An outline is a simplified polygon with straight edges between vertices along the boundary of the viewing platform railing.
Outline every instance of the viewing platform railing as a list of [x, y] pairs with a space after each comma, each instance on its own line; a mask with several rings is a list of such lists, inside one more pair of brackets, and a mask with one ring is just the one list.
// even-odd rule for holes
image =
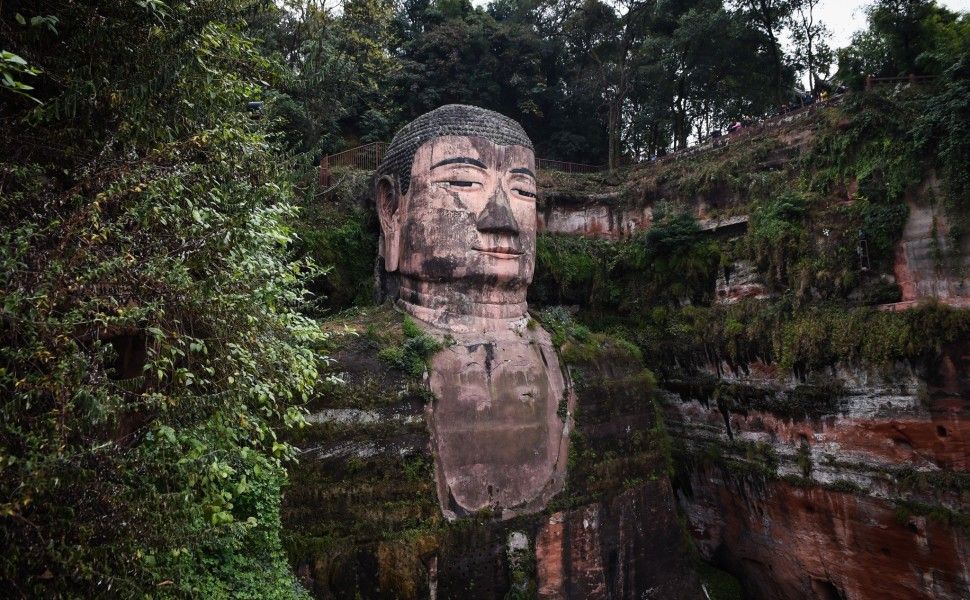
[[568, 173], [594, 173], [604, 171], [608, 169], [608, 165], [598, 165], [583, 163], [578, 163], [538, 158], [540, 159], [536, 159], [538, 169], [556, 171]]

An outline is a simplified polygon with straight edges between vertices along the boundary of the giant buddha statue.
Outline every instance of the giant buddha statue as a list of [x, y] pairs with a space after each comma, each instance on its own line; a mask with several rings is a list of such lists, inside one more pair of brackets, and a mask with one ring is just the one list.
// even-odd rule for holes
[[381, 226], [380, 252], [382, 289], [428, 333], [448, 342], [431, 361], [428, 383], [436, 399], [426, 409], [431, 432], [438, 496], [444, 516], [450, 519], [484, 511], [503, 518], [541, 510], [564, 483], [573, 393], [548, 334], [529, 315], [525, 296], [534, 272], [537, 223], [535, 161], [532, 143], [518, 123], [495, 112], [467, 105], [446, 105], [421, 116], [397, 132], [377, 173], [375, 198]]

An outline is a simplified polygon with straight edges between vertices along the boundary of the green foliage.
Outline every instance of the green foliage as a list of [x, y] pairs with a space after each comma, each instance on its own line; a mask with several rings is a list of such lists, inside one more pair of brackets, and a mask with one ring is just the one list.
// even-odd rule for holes
[[297, 229], [299, 240], [294, 249], [297, 253], [310, 259], [316, 264], [328, 266], [327, 270], [307, 285], [310, 290], [320, 296], [319, 303], [321, 308], [338, 309], [371, 304], [374, 296], [373, 281], [378, 239], [374, 214], [361, 210], [355, 210], [317, 218], [301, 219]]
[[319, 265], [326, 265], [326, 269], [308, 282], [308, 290], [318, 297], [316, 305], [320, 312], [337, 311], [356, 306], [365, 306], [373, 303], [374, 294], [373, 283], [378, 241], [379, 225], [374, 211], [365, 208], [370, 197], [372, 172], [353, 168], [336, 167], [332, 172], [334, 183], [326, 190], [318, 190], [312, 185], [305, 193], [300, 203], [300, 217], [292, 224], [298, 240], [293, 249], [295, 255]]
[[422, 376], [428, 368], [428, 362], [432, 356], [445, 347], [441, 342], [424, 333], [410, 317], [405, 316], [402, 325], [404, 340], [400, 345], [390, 346], [381, 349], [378, 355], [380, 359], [410, 376], [418, 378]]
[[760, 269], [768, 275], [768, 283], [778, 287], [788, 282], [788, 272], [805, 241], [807, 232], [802, 222], [807, 212], [807, 206], [804, 196], [796, 192], [789, 192], [755, 205], [750, 218], [750, 231], [748, 237], [751, 252], [758, 261]]
[[277, 89], [269, 96], [266, 113], [288, 148], [300, 155], [302, 170], [310, 171], [323, 153], [330, 153], [365, 142], [391, 139], [396, 109], [389, 101], [390, 83], [400, 68], [399, 62], [389, 52], [397, 43], [393, 25], [393, 4], [384, 0], [352, 0], [340, 5], [340, 11], [311, 0], [288, 0], [284, 3], [258, 3], [250, 17], [250, 30], [260, 38], [267, 55], [274, 56], [288, 67]]
[[909, 207], [904, 203], [900, 202], [879, 204], [871, 201], [864, 197], [857, 200], [852, 206], [852, 210], [858, 215], [861, 222], [861, 229], [867, 242], [870, 257], [892, 257], [896, 244], [899, 240], [909, 214]]
[[[601, 333], [593, 333], [587, 327], [576, 322], [570, 314], [560, 306], [542, 310], [538, 315], [545, 328], [550, 332], [553, 344], [559, 349], [564, 363], [570, 365], [608, 362], [611, 357], [621, 357], [627, 360], [642, 361], [642, 354], [637, 346], [619, 337]], [[644, 392], [650, 393], [656, 384], [655, 380], [649, 371], [643, 371]]]
[[595, 304], [609, 302], [610, 266], [614, 258], [614, 248], [609, 242], [578, 236], [565, 236], [542, 234], [537, 237], [536, 257], [537, 267], [536, 279], [530, 290], [530, 299], [545, 304], [566, 304], [570, 303]]
[[854, 35], [851, 44], [838, 52], [839, 75], [843, 80], [861, 88], [864, 75], [887, 77], [911, 74], [938, 75], [955, 61], [956, 57], [970, 49], [970, 21], [965, 14], [955, 13], [930, 0], [876, 0], [866, 8], [868, 27]]
[[744, 600], [746, 596], [743, 591], [740, 581], [732, 575], [706, 562], [700, 562], [698, 565], [698, 573], [711, 600]]
[[543, 157], [597, 164], [664, 153], [701, 130], [706, 133], [744, 115], [763, 114], [773, 107], [781, 90], [794, 83], [794, 70], [786, 67], [783, 49], [755, 26], [746, 12], [720, 0], [693, 0], [654, 7], [617, 5], [598, 1], [542, 7], [534, 2], [494, 1], [483, 7], [459, 0], [430, 0], [396, 3], [385, 0], [353, 0], [332, 8], [309, 0], [289, 0], [283, 5], [260, 3], [249, 20], [268, 54], [279, 57], [291, 71], [267, 102], [266, 111], [288, 146], [305, 155], [307, 165], [322, 154], [369, 141], [388, 140], [401, 125], [426, 111], [448, 103], [470, 103], [499, 111], [523, 123]]
[[701, 235], [696, 219], [684, 213], [674, 213], [660, 217], [646, 233], [616, 242], [573, 236], [543, 234], [537, 237], [537, 274], [530, 292], [530, 300], [538, 304], [577, 304], [597, 314], [606, 311], [631, 312], [656, 304], [678, 304], [691, 301], [700, 302], [709, 301], [713, 295], [715, 273], [720, 261], [720, 251], [717, 243]]
[[318, 327], [296, 311], [305, 301], [301, 282], [310, 265], [286, 259], [296, 213], [284, 161], [259, 124], [243, 111], [277, 71], [239, 29], [242, 2], [143, 2], [119, 8], [101, 2], [45, 2], [58, 21], [57, 33], [17, 30], [14, 49], [43, 69], [32, 92], [42, 106], [11, 95], [0, 96], [5, 119], [1, 125], [0, 204], [8, 217], [0, 227], [3, 296], [0, 326], [0, 544], [0, 583], [24, 597], [161, 596], [293, 598], [302, 596], [280, 551], [278, 502], [292, 448], [276, 439], [276, 429], [301, 422], [300, 405], [316, 384]]
[[913, 124], [924, 109], [926, 98], [919, 92], [914, 91], [893, 97], [877, 93], [855, 94], [846, 98], [841, 109], [830, 114], [829, 121], [813, 144], [811, 151], [805, 158], [805, 172], [809, 176], [808, 189], [824, 192], [830, 192], [835, 185], [847, 185], [853, 181], [859, 182], [859, 194], [876, 203], [900, 201], [906, 190], [921, 181], [926, 171], [926, 152], [913, 132]]
[[[952, 222], [951, 236], [956, 240], [970, 232], [970, 173], [966, 167], [967, 159], [970, 154], [970, 47], [944, 72], [944, 85], [929, 98], [914, 128], [914, 134], [927, 154], [934, 155], [943, 177], [947, 212]], [[963, 18], [966, 23], [970, 35], [970, 20]]]
[[641, 350], [646, 364], [659, 375], [668, 387], [693, 366], [724, 361], [739, 366], [756, 361], [775, 363], [785, 372], [792, 371], [808, 379], [785, 397], [760, 399], [744, 390], [723, 389], [726, 399], [744, 399], [742, 405], [756, 407], [792, 418], [818, 417], [836, 411], [843, 391], [835, 380], [811, 376], [839, 363], [880, 368], [892, 366], [896, 361], [908, 361], [917, 364], [939, 353], [945, 344], [958, 340], [970, 333], [970, 317], [965, 311], [930, 302], [903, 312], [887, 312], [865, 307], [809, 306], [797, 307], [785, 302], [743, 301], [729, 306], [657, 308], [645, 315], [597, 320], [597, 328], [606, 328], [634, 342]]
[[700, 229], [696, 219], [687, 213], [674, 211], [671, 207], [661, 204], [654, 209], [654, 226], [647, 230], [643, 240], [648, 255], [654, 257], [666, 254], [672, 254], [688, 250], [696, 241], [700, 233]]
[[639, 289], [635, 290], [648, 305], [662, 304], [680, 304], [686, 302], [709, 302], [712, 298], [716, 271], [721, 261], [720, 247], [713, 239], [703, 239], [696, 217], [682, 212], [657, 211], [653, 225], [642, 237], [642, 246], [637, 238], [621, 252], [622, 264], [628, 280], [636, 281]]
[[505, 596], [505, 600], [534, 600], [537, 596], [536, 567], [536, 560], [535, 551], [530, 546], [522, 550], [514, 550], [507, 544], [507, 560], [509, 564], [509, 573], [510, 583], [509, 590]]
[[4, 50], [0, 52], [0, 85], [5, 90], [22, 95], [35, 101], [41, 102], [28, 93], [33, 87], [17, 79], [23, 75], [35, 76], [43, 72], [36, 67], [28, 64], [26, 60], [19, 56], [11, 52]]

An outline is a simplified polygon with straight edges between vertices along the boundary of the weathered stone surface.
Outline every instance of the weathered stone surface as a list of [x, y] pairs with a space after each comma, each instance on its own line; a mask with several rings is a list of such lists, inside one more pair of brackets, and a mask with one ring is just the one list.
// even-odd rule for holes
[[711, 466], [692, 471], [688, 490], [680, 493], [696, 540], [703, 554], [718, 560], [734, 573], [740, 573], [751, 596], [769, 600], [916, 600], [956, 600], [970, 596], [970, 585], [965, 567], [970, 556], [970, 540], [947, 523], [930, 518], [899, 513], [893, 504], [879, 499], [820, 488], [799, 488], [783, 481], [764, 480], [756, 476], [739, 476]]
[[625, 206], [618, 194], [606, 195], [593, 194], [582, 198], [580, 202], [568, 202], [556, 197], [547, 198], [545, 207], [539, 213], [539, 231], [550, 233], [567, 234], [610, 239], [618, 239], [631, 236], [649, 228], [652, 222], [652, 208], [648, 206], [643, 207]]
[[[702, 555], [742, 577], [749, 592], [758, 598], [840, 598], [850, 600], [925, 598], [955, 599], [969, 597], [970, 581], [966, 566], [970, 557], [970, 535], [963, 525], [970, 503], [967, 487], [970, 451], [970, 356], [964, 343], [947, 346], [935, 362], [917, 369], [900, 364], [891, 372], [875, 373], [844, 367], [833, 370], [840, 392], [830, 403], [830, 412], [817, 418], [798, 418], [770, 412], [771, 402], [759, 397], [757, 410], [741, 401], [720, 405], [680, 393], [666, 395], [669, 426], [684, 448], [683, 473], [677, 481], [678, 496]], [[741, 372], [719, 368], [721, 377], [752, 391], [764, 390], [768, 399], [798, 383], [778, 378], [778, 370], [764, 367]]]
[[669, 599], [697, 597], [697, 584], [678, 574], [683, 572], [682, 549], [668, 547], [678, 534], [675, 503], [669, 484], [665, 481], [647, 483], [628, 490], [606, 502], [596, 503], [577, 509], [552, 514], [539, 530], [536, 545], [538, 597], [543, 600], [557, 600], [569, 598], [597, 599], [618, 598]]
[[[930, 206], [912, 199], [909, 203], [910, 212], [902, 237], [896, 248], [894, 274], [902, 292], [901, 306], [906, 306], [922, 299], [933, 298], [953, 306], [970, 307], [970, 237], [965, 237], [961, 248], [953, 248], [948, 235], [949, 225], [945, 211], [939, 206]], [[931, 179], [925, 186], [932, 187], [935, 181]], [[919, 196], [925, 197], [930, 194], [924, 193]]]
[[769, 297], [769, 293], [754, 266], [748, 261], [736, 261], [727, 267], [720, 270], [715, 285], [715, 303], [723, 305], [733, 304], [745, 299], [764, 299]]
[[391, 144], [377, 185], [377, 203], [382, 229], [382, 254], [386, 271], [397, 276], [398, 306], [418, 319], [425, 330], [449, 342], [430, 364], [429, 386], [436, 399], [427, 410], [442, 514], [450, 520], [486, 509], [504, 518], [541, 509], [563, 487], [569, 428], [568, 408], [561, 417], [559, 408], [571, 405], [570, 389], [548, 335], [537, 327], [527, 328], [526, 294], [535, 266], [536, 222], [535, 160], [530, 142], [518, 124], [492, 112], [469, 106], [451, 105], [426, 114], [403, 128]]
[[455, 343], [436, 355], [431, 364], [429, 384], [436, 398], [427, 411], [437, 470], [439, 498], [446, 518], [454, 518], [486, 509], [505, 518], [542, 509], [550, 498], [562, 489], [565, 476], [568, 436], [567, 411], [576, 404], [548, 334], [536, 326], [530, 329], [523, 323], [518, 332], [455, 333]]

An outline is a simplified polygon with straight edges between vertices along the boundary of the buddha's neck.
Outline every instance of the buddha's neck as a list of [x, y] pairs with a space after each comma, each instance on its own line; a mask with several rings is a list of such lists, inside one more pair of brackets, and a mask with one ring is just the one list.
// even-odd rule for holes
[[512, 322], [523, 319], [527, 314], [526, 287], [520, 286], [510, 289], [482, 285], [476, 286], [452, 282], [432, 282], [402, 276], [400, 280], [399, 304], [406, 311], [423, 321], [446, 330], [463, 331], [492, 331], [510, 328]]

